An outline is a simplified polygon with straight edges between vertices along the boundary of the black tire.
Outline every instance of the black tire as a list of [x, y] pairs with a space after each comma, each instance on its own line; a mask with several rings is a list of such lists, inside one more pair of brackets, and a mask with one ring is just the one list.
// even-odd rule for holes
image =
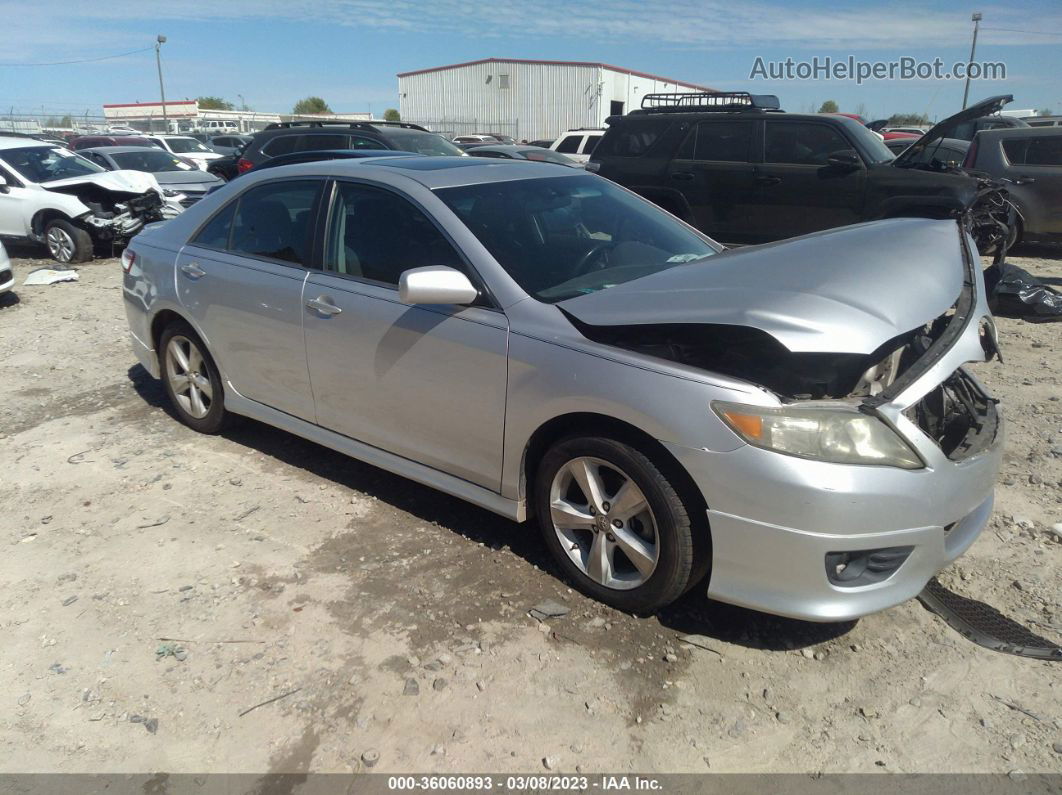
[[1023, 225], [1020, 218], [1016, 218], [1014, 223], [1008, 231], [1008, 237], [1006, 243], [1006, 251], [1009, 252], [1012, 248], [1016, 246], [1021, 242], [1023, 235]]
[[44, 230], [44, 240], [50, 254], [55, 261], [65, 264], [72, 264], [84, 262], [91, 260], [93, 256], [93, 241], [88, 232], [63, 219], [53, 219], [46, 224]]
[[[160, 371], [165, 391], [179, 419], [192, 429], [205, 434], [218, 434], [229, 424], [231, 416], [224, 408], [224, 393], [222, 381], [217, 368], [205, 346], [190, 325], [182, 321], [174, 321], [165, 328], [160, 338], [158, 349]], [[178, 346], [183, 347], [183, 341], [187, 341], [199, 354], [201, 365], [194, 372], [209, 381], [210, 397], [205, 416], [196, 416], [193, 405], [185, 406], [191, 399], [187, 396], [178, 396], [174, 386], [174, 375], [179, 379], [182, 374], [174, 372], [174, 362], [169, 353], [171, 343], [176, 337]], [[200, 401], [204, 398], [201, 390]]]
[[[545, 453], [537, 472], [534, 493], [536, 514], [546, 545], [568, 580], [587, 595], [623, 611], [639, 614], [651, 613], [673, 602], [691, 586], [695, 572], [707, 571], [695, 561], [693, 530], [687, 507], [674, 487], [647, 456], [632, 446], [612, 439], [599, 437], [569, 437], [556, 443]], [[645, 581], [636, 587], [623, 590], [607, 586], [594, 580], [575, 563], [563, 547], [551, 517], [551, 490], [555, 477], [569, 462], [582, 457], [595, 458], [615, 467], [633, 481], [644, 495], [656, 525], [657, 558], [655, 567]]]

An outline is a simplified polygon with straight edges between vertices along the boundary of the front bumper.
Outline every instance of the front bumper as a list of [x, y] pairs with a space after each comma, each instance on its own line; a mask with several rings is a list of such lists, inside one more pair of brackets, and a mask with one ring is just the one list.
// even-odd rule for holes
[[[717, 600], [790, 617], [815, 621], [849, 620], [899, 604], [916, 595], [933, 575], [961, 555], [979, 535], [991, 517], [993, 486], [1003, 452], [998, 431], [995, 443], [975, 458], [919, 470], [839, 465], [793, 458], [748, 446], [723, 454], [668, 445], [670, 451], [688, 471], [706, 496], [712, 539], [712, 568], [707, 595]], [[905, 561], [883, 581], [850, 587], [836, 585], [827, 577], [826, 557], [829, 553], [892, 548], [913, 547]]]
[[[994, 485], [1003, 451], [1003, 420], [994, 402], [962, 365], [991, 358], [995, 334], [971, 237], [961, 232], [966, 270], [964, 287], [946, 325], [924, 354], [881, 393], [863, 400], [860, 408], [890, 424], [918, 453], [926, 465], [920, 469], [842, 465], [798, 458], [746, 445], [726, 453], [665, 444], [701, 490], [707, 505], [712, 537], [712, 571], [707, 593], [718, 600], [791, 617], [819, 621], [848, 620], [898, 604], [917, 594], [934, 574], [961, 555], [975, 540], [991, 517]], [[910, 550], [899, 566], [874, 582], [839, 583], [827, 573], [835, 554], [899, 549]], [[956, 385], [969, 409], [970, 427], [957, 444], [949, 438], [949, 428], [925, 419], [940, 402], [941, 384]]]

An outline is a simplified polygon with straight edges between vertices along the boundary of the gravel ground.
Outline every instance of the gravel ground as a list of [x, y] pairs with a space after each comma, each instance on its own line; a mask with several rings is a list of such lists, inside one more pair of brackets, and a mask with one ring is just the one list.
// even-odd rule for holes
[[[856, 622], [818, 626], [709, 603], [696, 593], [654, 618], [636, 619], [587, 600], [556, 579], [535, 531], [252, 421], [216, 438], [197, 435], [170, 417], [161, 388], [137, 365], [127, 342], [117, 261], [101, 260], [79, 267], [80, 282], [18, 289], [0, 304], [0, 549], [0, 766], [0, 772], [281, 772], [361, 770], [374, 761], [376, 771], [595, 771], [1062, 772], [1062, 678], [1057, 664], [1003, 655], [970, 644], [915, 601]], [[1062, 521], [1061, 325], [999, 320], [1006, 362], [976, 366], [977, 374], [1001, 400], [1010, 425], [995, 518], [968, 554], [941, 576], [949, 588], [992, 605], [1053, 641], [1062, 639], [1062, 537], [1050, 527]], [[1062, 251], [1031, 247], [1012, 259], [1035, 274], [1062, 283]], [[43, 262], [32, 249], [12, 249], [17, 284]], [[527, 610], [549, 598], [571, 608], [567, 615], [540, 623]], [[700, 647], [678, 641], [686, 633], [703, 635]]]

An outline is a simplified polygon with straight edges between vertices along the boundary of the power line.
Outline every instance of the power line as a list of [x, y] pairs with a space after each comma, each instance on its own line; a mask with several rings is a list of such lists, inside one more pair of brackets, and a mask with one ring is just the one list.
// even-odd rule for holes
[[1041, 35], [1056, 36], [1062, 36], [1062, 31], [1038, 31], [1002, 28], [982, 26], [981, 30], [991, 31], [1006, 32]]
[[93, 62], [123, 57], [151, 50], [154, 47], [147, 47], [131, 51], [109, 55], [83, 59], [54, 62], [30, 63], [0, 63], [0, 67], [29, 67], [50, 66], [74, 64]]

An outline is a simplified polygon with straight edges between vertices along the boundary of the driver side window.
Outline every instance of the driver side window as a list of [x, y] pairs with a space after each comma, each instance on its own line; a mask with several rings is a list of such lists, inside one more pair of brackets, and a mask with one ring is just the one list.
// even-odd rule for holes
[[409, 269], [427, 266], [444, 266], [454, 268], [473, 278], [460, 255], [432, 222], [417, 208], [406, 200], [388, 191], [354, 183], [339, 183], [331, 213], [325, 257], [325, 268], [336, 273], [374, 282], [390, 287], [398, 287], [400, 274]]

